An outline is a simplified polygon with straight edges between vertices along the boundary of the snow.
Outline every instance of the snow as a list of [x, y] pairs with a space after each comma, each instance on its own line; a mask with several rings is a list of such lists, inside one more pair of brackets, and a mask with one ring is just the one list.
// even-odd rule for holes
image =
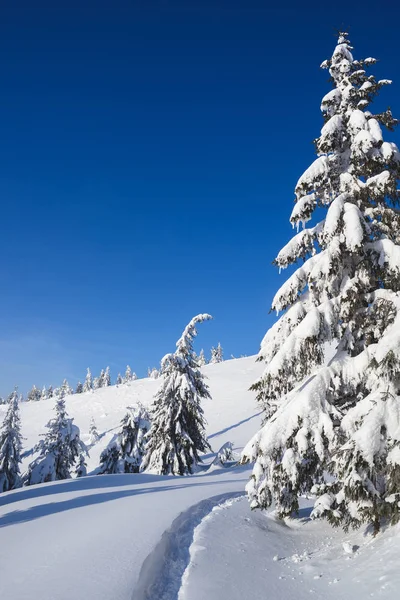
[[[157, 476], [146, 474], [92, 476], [18, 489], [0, 496], [0, 523], [2, 543], [0, 547], [0, 597], [10, 600], [62, 600], [95, 598], [99, 600], [193, 600], [229, 598], [233, 600], [272, 598], [276, 600], [303, 600], [312, 594], [325, 600], [340, 600], [364, 593], [395, 600], [399, 583], [400, 527], [390, 529], [374, 539], [361, 530], [346, 535], [323, 522], [308, 520], [312, 500], [301, 499], [300, 518], [278, 522], [272, 513], [251, 512], [244, 491], [251, 467], [230, 465], [211, 467], [190, 477]], [[230, 440], [236, 454], [260, 426], [260, 416], [249, 387], [265, 366], [250, 357], [206, 366], [203, 371], [208, 377], [212, 399], [204, 402], [209, 439], [215, 451]], [[89, 439], [91, 417], [95, 417], [100, 439], [90, 450], [88, 472], [97, 468], [100, 453], [114, 437], [127, 407], [140, 400], [147, 407], [159, 385], [157, 381], [146, 379], [67, 397], [67, 410], [80, 428], [83, 439]], [[21, 406], [25, 451], [35, 443], [53, 412], [52, 399]], [[301, 430], [297, 435], [298, 444], [302, 445]], [[215, 454], [210, 454], [205, 463], [211, 463]], [[0, 418], [5, 414], [5, 407], [0, 407]], [[24, 460], [25, 467], [32, 457], [27, 455]]]
[[178, 600], [219, 600], [224, 597], [233, 600], [241, 600], [249, 598], [253, 600], [308, 600], [313, 597], [322, 600], [348, 600], [354, 598], [378, 597], [393, 600], [398, 596], [398, 562], [400, 558], [400, 527], [398, 526], [375, 539], [360, 532], [351, 532], [345, 536], [340, 530], [333, 529], [325, 522], [308, 520], [310, 500], [301, 499], [300, 519], [282, 522], [275, 520], [273, 513], [248, 512], [246, 499], [234, 498], [217, 505], [194, 529], [193, 541], [189, 550], [190, 560], [183, 577]]

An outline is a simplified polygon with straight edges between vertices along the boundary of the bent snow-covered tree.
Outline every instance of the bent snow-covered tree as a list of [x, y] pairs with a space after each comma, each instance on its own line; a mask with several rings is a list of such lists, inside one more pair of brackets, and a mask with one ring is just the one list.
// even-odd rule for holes
[[0, 433], [0, 492], [5, 492], [14, 489], [20, 485], [20, 469], [22, 441], [20, 422], [17, 390], [14, 390], [10, 397], [8, 409], [4, 419]]
[[[296, 201], [290, 220], [298, 232], [278, 254], [276, 263], [280, 270], [301, 260], [301, 265], [276, 293], [272, 309], [285, 312], [264, 337], [259, 357], [267, 363], [264, 374], [254, 385], [265, 414], [263, 427], [246, 446], [242, 459], [256, 461], [247, 489], [252, 507], [268, 507], [274, 500], [278, 516], [285, 516], [298, 509], [298, 495], [313, 488], [319, 495], [313, 516], [325, 516], [333, 524], [356, 527], [363, 523], [373, 523], [376, 531], [383, 515], [396, 523], [400, 515], [400, 224], [398, 180], [400, 175], [400, 154], [395, 144], [383, 140], [382, 125], [391, 131], [397, 123], [389, 109], [379, 114], [370, 113], [369, 105], [381, 88], [391, 82], [387, 80], [378, 81], [366, 72], [376, 59], [355, 60], [346, 33], [340, 35], [333, 57], [320, 65], [330, 73], [334, 89], [323, 98], [321, 108], [325, 123], [315, 143], [318, 157], [300, 178], [295, 189]], [[331, 483], [324, 483], [325, 471], [331, 471]], [[326, 218], [316, 223], [324, 210]]]
[[147, 437], [146, 453], [142, 465], [142, 470], [146, 469], [158, 474], [186, 475], [193, 473], [197, 465], [201, 461], [200, 454], [210, 448], [205, 433], [205, 424], [201, 402], [204, 398], [211, 398], [203, 376], [195, 361], [193, 350], [193, 339], [197, 334], [196, 325], [212, 318], [208, 313], [195, 316], [185, 329], [177, 344], [177, 351], [173, 354], [168, 354], [161, 360], [161, 374], [163, 381], [161, 386], [156, 395], [152, 409], [152, 425]]

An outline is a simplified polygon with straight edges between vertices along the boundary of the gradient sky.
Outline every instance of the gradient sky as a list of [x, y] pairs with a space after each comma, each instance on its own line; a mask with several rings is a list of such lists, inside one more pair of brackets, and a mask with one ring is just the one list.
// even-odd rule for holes
[[[312, 140], [318, 136], [322, 121], [318, 104], [330, 87], [327, 74], [318, 65], [332, 54], [337, 28], [348, 27], [357, 57], [374, 56], [381, 60], [372, 72], [395, 82], [382, 92], [377, 108], [391, 107], [400, 116], [400, 73], [398, 35], [400, 9], [394, 0], [381, 6], [375, 2], [330, 3], [289, 1], [284, 3], [246, 0], [48, 1], [17, 0], [1, 3], [0, 14], [0, 197], [1, 201], [0, 394], [7, 394], [16, 383], [24, 393], [30, 385], [57, 384], [66, 376], [74, 385], [90, 365], [93, 373], [110, 364], [113, 379], [128, 363], [141, 376], [173, 347], [188, 319], [200, 312], [210, 312], [215, 320], [199, 327], [198, 348], [222, 343], [226, 356], [257, 353], [261, 338], [275, 317], [268, 314], [271, 298], [284, 279], [270, 263], [292, 234], [289, 221], [296, 181], [314, 158]], [[398, 133], [385, 135], [388, 140], [400, 141]]]

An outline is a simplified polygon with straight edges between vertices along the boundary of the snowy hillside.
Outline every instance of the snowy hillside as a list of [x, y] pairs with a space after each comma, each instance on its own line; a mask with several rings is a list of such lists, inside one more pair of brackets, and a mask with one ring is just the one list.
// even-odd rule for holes
[[[308, 598], [345, 599], [357, 593], [395, 599], [400, 582], [397, 566], [400, 556], [400, 538], [397, 526], [373, 539], [361, 531], [346, 535], [322, 522], [308, 522], [310, 502], [304, 499], [300, 518], [281, 524], [260, 511], [251, 512], [243, 491], [252, 467], [213, 467], [199, 474], [187, 477], [141, 475], [102, 475], [20, 489], [0, 495], [0, 599], [78, 600], [137, 600], [264, 599], [268, 590], [272, 591], [271, 598], [288, 600]], [[229, 440], [238, 452], [260, 426], [260, 416], [249, 386], [261, 373], [264, 366], [251, 357], [204, 367], [213, 399], [204, 402], [208, 436], [214, 452]], [[100, 453], [113, 438], [126, 407], [139, 400], [148, 405], [161, 382], [145, 379], [67, 398], [67, 410], [81, 430], [82, 439], [87, 440], [91, 417], [95, 418], [101, 439], [90, 451], [89, 472], [97, 468]], [[21, 406], [25, 452], [35, 444], [52, 414], [53, 402], [49, 400]], [[205, 460], [208, 465], [214, 456], [210, 454]], [[24, 457], [24, 467], [31, 458]]]

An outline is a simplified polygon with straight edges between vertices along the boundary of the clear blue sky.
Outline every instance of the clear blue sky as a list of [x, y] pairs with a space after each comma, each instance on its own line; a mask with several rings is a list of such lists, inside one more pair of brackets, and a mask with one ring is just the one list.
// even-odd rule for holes
[[[395, 80], [382, 94], [379, 107], [389, 105], [400, 116], [399, 9], [396, 2], [331, 3], [236, 0], [15, 1], [1, 3], [0, 14], [0, 195], [1, 201], [0, 394], [7, 394], [16, 382], [24, 392], [30, 385], [58, 384], [64, 376], [75, 384], [89, 365], [95, 374], [109, 364], [114, 378], [129, 363], [140, 376], [171, 350], [188, 320], [199, 312], [210, 312], [216, 320], [199, 327], [199, 345], [207, 350], [220, 340], [226, 356], [257, 353], [261, 338], [275, 317], [268, 314], [271, 299], [283, 278], [270, 263], [292, 233], [289, 222], [295, 182], [314, 157], [312, 141], [321, 129], [320, 99], [331, 87], [319, 64], [333, 53], [336, 28], [348, 27], [357, 57], [376, 56], [380, 61], [373, 73]], [[385, 136], [399, 143], [399, 134]]]

